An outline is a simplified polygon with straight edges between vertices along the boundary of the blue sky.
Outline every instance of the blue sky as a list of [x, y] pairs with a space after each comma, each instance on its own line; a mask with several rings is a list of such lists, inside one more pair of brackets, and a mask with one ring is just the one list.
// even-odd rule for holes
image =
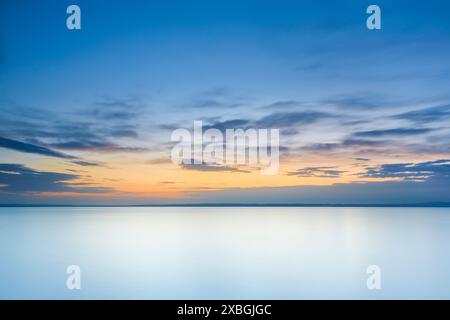
[[[438, 1], [376, 1], [382, 10], [382, 31], [369, 31], [365, 26], [370, 1], [152, 1], [1, 1], [0, 9], [0, 119], [4, 125], [0, 129], [0, 163], [13, 171], [1, 171], [0, 200], [6, 202], [104, 203], [109, 202], [140, 203], [214, 201], [219, 198], [232, 203], [237, 197], [232, 190], [239, 190], [240, 202], [264, 202], [269, 191], [271, 202], [337, 202], [340, 198], [353, 203], [363, 198], [347, 196], [355, 186], [377, 189], [380, 183], [391, 184], [399, 195], [410, 189], [424, 201], [449, 201], [448, 182], [450, 94], [450, 32], [449, 5]], [[186, 168], [170, 168], [167, 159], [170, 130], [179, 127], [190, 128], [194, 120], [203, 120], [208, 126], [221, 128], [234, 123], [244, 127], [279, 127], [282, 133], [283, 159], [281, 177], [265, 180], [244, 174], [224, 173], [186, 172]], [[65, 26], [66, 9], [69, 4], [79, 4], [82, 14], [82, 30], [69, 31]], [[51, 177], [50, 182], [29, 190], [24, 187], [30, 173]], [[384, 203], [392, 200], [389, 195], [367, 192], [377, 195], [364, 202]], [[124, 174], [129, 168], [130, 172], [145, 170], [146, 180]], [[305, 195], [297, 189], [312, 188], [317, 193]], [[417, 174], [410, 167], [421, 168], [432, 162]], [[433, 193], [420, 191], [425, 184]]]

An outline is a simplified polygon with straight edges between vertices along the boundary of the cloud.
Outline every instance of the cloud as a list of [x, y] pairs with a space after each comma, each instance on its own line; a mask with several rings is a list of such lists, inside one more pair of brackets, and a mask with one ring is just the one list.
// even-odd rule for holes
[[263, 106], [262, 108], [265, 109], [277, 109], [290, 108], [294, 108], [298, 107], [305, 106], [305, 103], [300, 101], [294, 100], [281, 100], [272, 103], [268, 105]]
[[116, 146], [111, 143], [103, 141], [95, 141], [79, 139], [78, 140], [66, 141], [67, 142], [54, 143], [50, 144], [52, 147], [60, 149], [73, 150], [97, 149], [110, 148]]
[[97, 118], [105, 120], [119, 120], [121, 121], [134, 119], [140, 115], [144, 105], [133, 99], [125, 99], [109, 98], [104, 100], [94, 103], [94, 108], [89, 111], [90, 114]]
[[[280, 128], [286, 132], [293, 132], [294, 126], [311, 124], [326, 118], [337, 117], [330, 114], [316, 111], [304, 111], [300, 112], [276, 112], [265, 116], [257, 120], [240, 118], [225, 120], [215, 120], [203, 125], [203, 129], [205, 130], [213, 128], [217, 129], [223, 132], [227, 129], [270, 128]], [[175, 125], [161, 125], [160, 128], [168, 130], [172, 130], [179, 127]]]
[[[228, 129], [243, 129], [245, 130], [250, 128], [259, 129], [280, 129], [284, 135], [296, 135], [298, 132], [297, 127], [301, 125], [307, 125], [318, 122], [323, 119], [334, 118], [339, 116], [322, 112], [312, 111], [303, 111], [301, 112], [275, 112], [256, 120], [243, 118], [239, 118], [224, 120], [218, 120], [215, 118], [204, 121], [203, 128], [204, 131], [210, 129], [217, 129], [223, 133]], [[174, 130], [181, 127], [179, 125], [173, 124], [163, 124], [158, 127], [165, 130]]]
[[242, 119], [231, 119], [233, 120], [219, 121], [213, 122], [212, 124], [203, 126], [203, 130], [213, 129], [217, 129], [225, 133], [226, 129], [235, 129], [239, 128], [246, 129], [251, 126], [250, 120]]
[[185, 105], [182, 107], [189, 109], [221, 109], [225, 110], [231, 108], [237, 108], [243, 105], [240, 101], [242, 99], [233, 95], [229, 87], [217, 86], [199, 93]]
[[202, 92], [201, 95], [201, 96], [206, 97], [226, 97], [231, 95], [231, 89], [225, 86], [218, 86], [211, 88]]
[[336, 178], [341, 176], [346, 171], [336, 170], [337, 167], [332, 166], [330, 167], [308, 167], [296, 170], [296, 171], [287, 173], [289, 176], [306, 177], [332, 178]]
[[77, 184], [70, 184], [71, 181], [81, 178], [81, 176], [72, 174], [51, 172], [44, 172], [35, 170], [19, 164], [0, 164], [0, 184], [5, 185], [0, 188], [1, 193], [12, 193], [43, 192], [67, 192], [90, 193], [104, 193], [111, 192], [114, 190], [109, 188], [86, 187], [80, 188], [75, 186]]
[[342, 142], [330, 143], [318, 143], [310, 144], [306, 146], [300, 148], [301, 150], [312, 151], [331, 151], [348, 148], [356, 148], [377, 147], [381, 147], [387, 145], [389, 145], [389, 141], [383, 140], [379, 140], [357, 139], [350, 138], [340, 141]]
[[386, 99], [380, 95], [374, 94], [360, 94], [358, 95], [342, 95], [322, 100], [320, 103], [333, 106], [340, 108], [359, 109], [374, 109], [382, 107], [386, 107], [387, 103]]
[[247, 171], [240, 169], [236, 167], [232, 167], [214, 164], [184, 164], [184, 163], [179, 166], [184, 169], [197, 171], [216, 172], [236, 172], [247, 173], [250, 171]]
[[236, 103], [224, 102], [213, 99], [196, 99], [188, 106], [191, 108], [205, 109], [214, 108], [220, 109], [221, 108], [225, 109], [230, 108], [236, 108], [242, 105], [241, 103]]
[[304, 125], [311, 124], [323, 119], [329, 118], [332, 116], [327, 113], [315, 111], [303, 111], [301, 112], [279, 112], [273, 113], [264, 117], [260, 119], [255, 122], [255, 126], [258, 128], [284, 128], [299, 125]]
[[393, 136], [395, 137], [404, 136], [419, 135], [431, 132], [434, 129], [424, 128], [395, 128], [397, 129], [376, 130], [366, 131], [362, 131], [353, 133], [354, 138], [355, 137], [367, 137], [365, 138], [374, 137], [378, 137]]
[[115, 138], [138, 138], [138, 134], [135, 129], [130, 128], [123, 126], [125, 127], [116, 127], [111, 129], [107, 131], [108, 135]]
[[45, 156], [71, 160], [70, 163], [81, 166], [100, 166], [100, 164], [95, 162], [85, 161], [77, 157], [56, 151], [46, 147], [40, 146], [34, 144], [26, 143], [10, 139], [0, 137], [0, 148], [4, 148], [9, 149], [20, 152], [36, 154]]
[[143, 105], [134, 101], [115, 99], [109, 99], [97, 102], [89, 109], [76, 114], [56, 113], [34, 108], [26, 108], [18, 106], [11, 102], [1, 109], [2, 125], [0, 132], [8, 133], [8, 135], [26, 142], [51, 148], [71, 150], [88, 150], [93, 149], [97, 151], [101, 149], [110, 152], [135, 151], [143, 151], [139, 148], [118, 145], [115, 141], [119, 138], [135, 139], [139, 136], [137, 132], [136, 117], [142, 113]]
[[417, 110], [407, 112], [396, 115], [392, 117], [396, 119], [408, 120], [416, 123], [423, 124], [436, 122], [442, 120], [446, 120], [450, 119], [450, 105], [441, 105], [443, 106], [438, 106]]
[[434, 179], [447, 179], [450, 184], [450, 160], [437, 160], [435, 161], [417, 163], [407, 163], [385, 164], [375, 167], [370, 167], [365, 170], [367, 171], [359, 175], [360, 177], [367, 178], [398, 178], [405, 180], [424, 181]]
[[121, 152], [145, 152], [149, 150], [148, 148], [140, 147], [129, 147], [121, 146], [111, 142], [105, 141], [99, 141], [79, 139], [75, 139], [67, 141], [58, 143], [52, 143], [48, 145], [51, 147], [64, 150], [76, 150], [98, 152], [112, 153]]
[[77, 161], [73, 161], [70, 163], [76, 164], [82, 166], [102, 166], [98, 163], [85, 161], [79, 160], [75, 160]]
[[157, 127], [162, 130], [173, 131], [180, 128], [182, 126], [175, 124], [162, 124]]
[[351, 139], [346, 139], [342, 141], [341, 145], [349, 147], [347, 146], [353, 147], [351, 146], [365, 147], [369, 147], [380, 146], [388, 144], [388, 141], [384, 141], [376, 140], [378, 141], [363, 139], [355, 139], [349, 138]]
[[60, 158], [67, 159], [75, 159], [77, 158], [63, 153], [52, 150], [48, 148], [18, 141], [0, 137], [0, 147], [9, 149], [21, 152], [36, 154], [47, 156]]
[[299, 132], [299, 130], [295, 128], [294, 128], [290, 127], [292, 128], [285, 128], [281, 129], [281, 132], [280, 130], [282, 136], [294, 136], [298, 134]]

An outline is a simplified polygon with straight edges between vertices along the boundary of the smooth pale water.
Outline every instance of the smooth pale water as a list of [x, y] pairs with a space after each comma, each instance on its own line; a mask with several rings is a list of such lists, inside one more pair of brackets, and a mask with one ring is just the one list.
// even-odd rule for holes
[[[0, 298], [65, 299], [96, 298], [155, 299], [355, 299], [427, 298], [450, 299], [450, 208], [296, 208], [186, 207], [145, 207], [73, 208], [0, 208]], [[77, 264], [81, 269], [82, 290], [67, 290], [66, 285], [66, 267]], [[374, 264], [381, 268], [381, 290], [368, 290], [366, 268]]]

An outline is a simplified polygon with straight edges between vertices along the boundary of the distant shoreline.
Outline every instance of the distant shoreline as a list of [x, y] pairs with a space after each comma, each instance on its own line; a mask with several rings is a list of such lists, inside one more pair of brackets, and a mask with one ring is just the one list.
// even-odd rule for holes
[[200, 203], [194, 204], [151, 204], [135, 205], [131, 204], [113, 205], [73, 205], [51, 204], [0, 204], [0, 208], [5, 207], [100, 207], [98, 208], [105, 207], [405, 207], [412, 208], [416, 207], [445, 208], [450, 207], [450, 203], [444, 202], [442, 203], [432, 203], [410, 204], [300, 204], [302, 203], [294, 204], [282, 204], [278, 203], [260, 204], [229, 204], [225, 203], [221, 204], [204, 204]]

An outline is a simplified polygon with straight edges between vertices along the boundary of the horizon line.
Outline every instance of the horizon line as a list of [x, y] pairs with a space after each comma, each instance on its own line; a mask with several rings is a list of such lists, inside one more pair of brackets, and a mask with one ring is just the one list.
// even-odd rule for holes
[[265, 204], [255, 203], [203, 203], [181, 204], [106, 204], [0, 204], [0, 207], [450, 207], [450, 202], [432, 202], [428, 203], [406, 204], [315, 204], [293, 203], [269, 203]]

